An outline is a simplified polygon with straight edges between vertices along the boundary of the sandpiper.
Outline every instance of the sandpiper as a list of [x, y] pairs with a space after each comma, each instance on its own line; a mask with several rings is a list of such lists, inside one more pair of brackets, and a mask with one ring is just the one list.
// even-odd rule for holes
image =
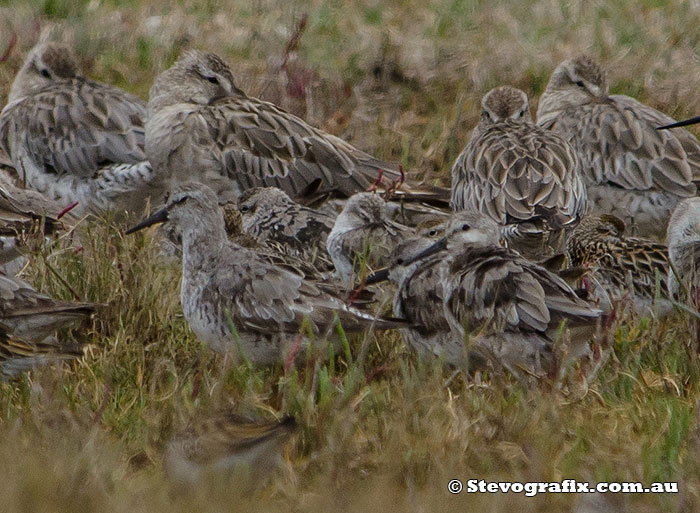
[[347, 333], [360, 332], [370, 328], [387, 329], [402, 326], [398, 321], [380, 319], [348, 306], [339, 298], [304, 280], [302, 275], [271, 263], [253, 251], [230, 241], [225, 231], [222, 210], [210, 207], [217, 204], [217, 196], [210, 188], [200, 183], [188, 183], [171, 196], [166, 206], [127, 232], [131, 233], [153, 224], [168, 221], [177, 225], [183, 241], [183, 275], [181, 287], [181, 300], [184, 314], [193, 332], [214, 350], [220, 352], [234, 351], [248, 359], [253, 365], [269, 365], [283, 361], [301, 346], [311, 343], [322, 349], [328, 345], [327, 333], [332, 335], [338, 321]]
[[674, 211], [669, 222], [667, 238], [669, 258], [671, 265], [668, 277], [669, 291], [673, 298], [683, 299], [689, 296], [693, 303], [697, 303], [700, 298], [697, 298], [699, 281], [697, 271], [700, 267], [700, 198], [689, 198], [680, 202]]
[[253, 236], [261, 243], [277, 243], [288, 248], [290, 252], [313, 262], [322, 257], [327, 257], [326, 242], [335, 222], [335, 217], [303, 206], [295, 202], [283, 191], [274, 187], [252, 188], [244, 192], [239, 199], [239, 208], [243, 216], [243, 230]]
[[69, 342], [58, 342], [54, 337], [50, 336], [40, 341], [31, 342], [23, 340], [12, 334], [10, 328], [0, 323], [0, 380], [17, 377], [21, 373], [41, 365], [45, 365], [78, 358], [84, 354], [84, 347], [80, 344]]
[[[644, 312], [657, 303], [657, 312], [664, 313], [670, 310], [670, 305], [667, 300], [667, 286], [666, 282], [669, 270], [667, 245], [653, 240], [625, 235], [626, 224], [619, 218], [610, 214], [592, 214], [585, 217], [573, 231], [567, 243], [571, 266], [587, 266], [613, 302], [625, 299], [632, 301], [635, 311]], [[655, 301], [658, 295], [660, 300]]]
[[537, 113], [539, 125], [552, 130], [568, 140], [576, 150], [581, 162], [581, 173], [586, 185], [589, 200], [595, 213], [614, 215], [622, 219], [635, 234], [663, 239], [671, 212], [680, 199], [697, 195], [696, 184], [700, 178], [700, 143], [690, 132], [683, 130], [656, 130], [658, 126], [673, 123], [672, 118], [630, 97], [622, 95], [609, 95], [606, 75], [597, 62], [585, 55], [563, 61], [554, 71], [540, 100]]
[[414, 230], [389, 219], [387, 204], [380, 195], [370, 192], [357, 193], [349, 198], [336, 220], [332, 230], [328, 236], [327, 247], [336, 269], [336, 273], [343, 283], [351, 286], [353, 279], [353, 271], [357, 271], [357, 264], [362, 260], [370, 269], [385, 266], [394, 248], [405, 238], [416, 235]]
[[0, 267], [5, 274], [13, 276], [19, 272], [26, 263], [26, 253], [35, 249], [47, 239], [65, 227], [73, 225], [76, 221], [75, 217], [71, 214], [71, 204], [65, 207], [46, 198], [36, 191], [18, 188], [10, 183], [1, 183], [0, 188]]
[[396, 165], [376, 159], [339, 138], [318, 129], [275, 105], [247, 95], [235, 85], [232, 71], [226, 62], [215, 54], [192, 50], [185, 52], [175, 63], [156, 78], [150, 92], [146, 130], [146, 153], [155, 168], [164, 173], [173, 170], [172, 179], [175, 184], [195, 180], [207, 184], [221, 197], [228, 199], [237, 198], [244, 190], [259, 186], [277, 186], [296, 199], [318, 194], [335, 193], [345, 197], [364, 190], [382, 176], [390, 180], [400, 180], [403, 175]]
[[[574, 227], [586, 209], [586, 194], [580, 175], [578, 156], [570, 144], [557, 135], [532, 123], [527, 95], [519, 89], [503, 86], [491, 90], [482, 99], [482, 114], [468, 144], [457, 159], [452, 169], [452, 208], [457, 211], [468, 209], [481, 212], [504, 227], [510, 234], [510, 245], [529, 258], [539, 258], [558, 252], [563, 248], [564, 232]], [[557, 226], [541, 226], [534, 232], [532, 221], [539, 218], [542, 211], [557, 221]], [[526, 234], [519, 234], [522, 223], [529, 223]]]
[[160, 193], [160, 187], [145, 156], [144, 148], [145, 136], [144, 131], [145, 105], [142, 100], [114, 87], [88, 79], [80, 74], [75, 58], [69, 48], [57, 43], [42, 41], [31, 50], [12, 84], [7, 104], [0, 114], [0, 147], [7, 153], [25, 186], [43, 193], [51, 199], [66, 205], [77, 202], [76, 213], [115, 211], [141, 211], [148, 197], [157, 197]]
[[553, 371], [552, 347], [560, 338], [568, 342], [567, 355], [572, 358], [589, 353], [589, 345], [602, 312], [579, 297], [562, 279], [512, 250], [499, 245], [500, 229], [497, 223], [480, 213], [465, 211], [454, 214], [447, 226], [445, 237], [408, 260], [396, 260], [392, 278], [400, 283], [394, 306], [396, 314], [403, 314], [405, 319], [414, 324], [416, 333], [423, 327], [433, 340], [447, 345], [441, 348], [432, 348], [432, 352], [441, 355], [448, 364], [461, 365], [468, 351], [517, 374], [520, 367], [536, 373]]
[[164, 466], [169, 477], [179, 485], [196, 486], [204, 479], [225, 476], [235, 479], [240, 491], [247, 491], [260, 485], [283, 461], [283, 448], [297, 429], [294, 417], [286, 417], [279, 421], [267, 422], [255, 421], [227, 411], [202, 419], [195, 419], [184, 433], [177, 436], [168, 443], [164, 455]]
[[39, 342], [63, 326], [71, 322], [87, 318], [94, 313], [96, 305], [92, 303], [58, 300], [39, 292], [30, 285], [19, 278], [5, 275], [0, 273], [0, 324], [4, 325], [16, 337], [31, 342]]

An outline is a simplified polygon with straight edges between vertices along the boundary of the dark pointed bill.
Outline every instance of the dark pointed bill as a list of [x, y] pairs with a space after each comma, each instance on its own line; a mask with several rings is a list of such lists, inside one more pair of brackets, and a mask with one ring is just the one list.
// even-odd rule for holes
[[365, 280], [365, 285], [369, 285], [386, 281], [389, 277], [389, 268], [383, 268], [369, 275]]
[[163, 208], [141, 222], [126, 231], [125, 234], [130, 234], [136, 232], [140, 230], [158, 223], [162, 223], [168, 221], [168, 214], [167, 209]]
[[421, 260], [441, 251], [447, 248], [447, 238], [443, 237], [411, 259], [402, 265], [409, 265], [417, 261]]
[[687, 126], [695, 124], [700, 123], [700, 116], [697, 116], [681, 121], [666, 125], [657, 127], [657, 130], [674, 128]]

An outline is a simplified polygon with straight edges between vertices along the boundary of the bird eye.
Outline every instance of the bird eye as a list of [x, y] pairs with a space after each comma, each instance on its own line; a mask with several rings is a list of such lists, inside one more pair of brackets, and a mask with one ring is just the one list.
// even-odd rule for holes
[[210, 83], [218, 85], [219, 84], [219, 80], [214, 76], [208, 76], [210, 77], [206, 77], [207, 81], [211, 82]]
[[433, 237], [437, 235], [438, 233], [438, 231], [434, 229], [428, 232], [428, 236], [431, 237]]
[[251, 206], [247, 204], [243, 204], [240, 208], [240, 212], [245, 213], [250, 211], [251, 210]]
[[46, 69], [42, 69], [40, 72], [41, 75], [46, 78], [51, 78], [51, 76], [48, 70]]
[[580, 80], [576, 82], [576, 84], [577, 86], [582, 88], [585, 87], [585, 86], [583, 81]]
[[404, 263], [404, 259], [402, 258], [400, 258], [396, 260], [396, 262], [398, 265], [402, 265]]
[[467, 224], [463, 224], [461, 228], [463, 230], [461, 231], [466, 231], [470, 230], [470, 226]]
[[185, 195], [181, 197], [174, 200], [173, 204], [175, 204], [175, 205], [184, 203], [189, 197], [190, 196]]

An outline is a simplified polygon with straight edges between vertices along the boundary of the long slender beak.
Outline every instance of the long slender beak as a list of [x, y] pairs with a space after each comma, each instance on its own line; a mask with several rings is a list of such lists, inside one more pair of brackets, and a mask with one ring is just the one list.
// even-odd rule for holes
[[697, 116], [681, 121], [666, 125], [657, 127], [657, 130], [674, 128], [687, 126], [695, 124], [700, 123], [700, 116]]
[[446, 249], [447, 245], [447, 238], [443, 237], [430, 246], [408, 261], [403, 264], [405, 265], [409, 265], [419, 260], [421, 260], [427, 257]]
[[373, 273], [366, 277], [365, 282], [366, 285], [369, 285], [385, 281], [389, 278], [389, 268], [383, 268]]
[[139, 223], [126, 231], [125, 234], [129, 234], [134, 233], [140, 230], [158, 223], [162, 223], [168, 221], [168, 214], [167, 209], [163, 208], [164, 209], [159, 210], [153, 214], [149, 217]]

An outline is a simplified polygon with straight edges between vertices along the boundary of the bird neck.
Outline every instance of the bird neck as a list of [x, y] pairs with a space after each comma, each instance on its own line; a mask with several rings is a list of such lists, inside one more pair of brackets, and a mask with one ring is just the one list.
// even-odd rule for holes
[[183, 259], [183, 266], [192, 268], [207, 267], [210, 260], [215, 259], [220, 254], [223, 247], [227, 242], [227, 238], [223, 216], [222, 212], [217, 212], [217, 216], [210, 219], [200, 219], [182, 229]]

